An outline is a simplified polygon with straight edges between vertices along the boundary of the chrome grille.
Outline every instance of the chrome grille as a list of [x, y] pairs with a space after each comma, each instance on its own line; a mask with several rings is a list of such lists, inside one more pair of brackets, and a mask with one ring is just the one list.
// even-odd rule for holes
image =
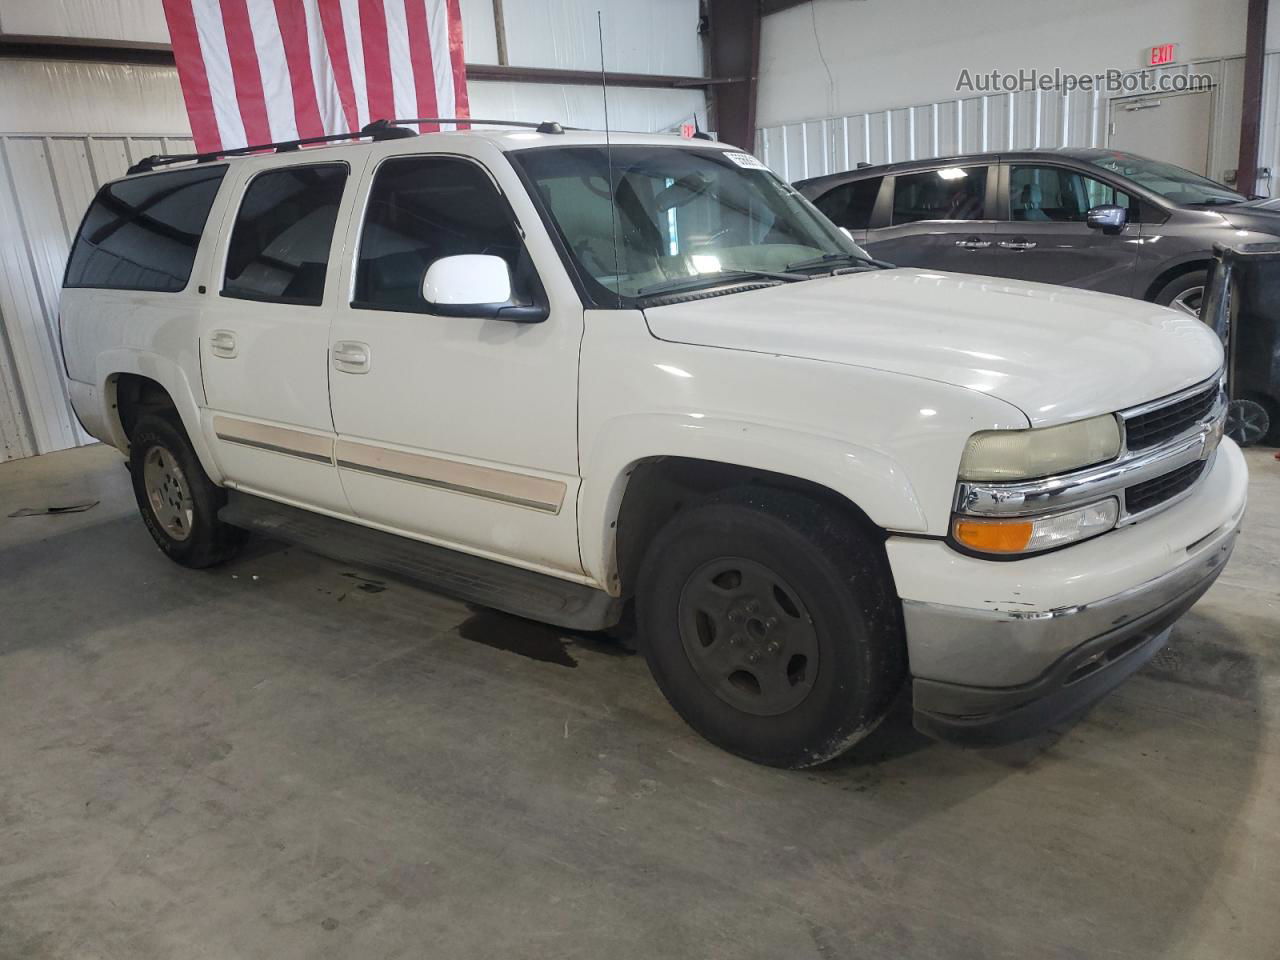
[[1216, 383], [1191, 395], [1156, 408], [1124, 419], [1127, 448], [1132, 451], [1152, 447], [1181, 434], [1208, 418], [1214, 407], [1219, 393], [1219, 387]]
[[1143, 512], [1159, 505], [1186, 491], [1198, 480], [1206, 465], [1206, 460], [1197, 460], [1150, 480], [1125, 488], [1125, 508], [1127, 514], [1133, 515]]

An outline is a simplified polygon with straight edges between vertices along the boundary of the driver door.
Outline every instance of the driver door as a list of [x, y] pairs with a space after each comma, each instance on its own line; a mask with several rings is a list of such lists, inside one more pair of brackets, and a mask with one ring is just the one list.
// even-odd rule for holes
[[[995, 262], [997, 275], [1014, 279], [1043, 282], [1133, 296], [1140, 229], [1137, 200], [1103, 181], [1082, 174], [1070, 168], [1048, 164], [1013, 164], [1007, 166], [1009, 220], [1000, 225]], [[1087, 211], [1094, 206], [1115, 204], [1128, 209], [1128, 223], [1114, 235], [1087, 226]]]
[[[538, 257], [555, 257], [549, 241], [513, 171], [468, 155], [426, 154], [386, 156], [366, 174], [363, 223], [354, 223], [347, 247], [356, 254], [348, 266], [347, 301], [339, 305], [330, 331], [329, 375], [339, 477], [356, 517], [371, 524], [447, 546], [549, 572], [580, 573], [575, 504], [579, 482], [576, 443], [578, 356], [584, 318], [580, 300], [551, 268], [540, 271], [530, 248], [536, 241]], [[426, 269], [439, 258], [463, 254], [492, 254], [506, 259], [516, 294], [546, 300], [550, 314], [540, 323], [437, 315], [421, 294]], [[494, 167], [512, 178], [500, 191]], [[554, 280], [545, 292], [539, 274]]]

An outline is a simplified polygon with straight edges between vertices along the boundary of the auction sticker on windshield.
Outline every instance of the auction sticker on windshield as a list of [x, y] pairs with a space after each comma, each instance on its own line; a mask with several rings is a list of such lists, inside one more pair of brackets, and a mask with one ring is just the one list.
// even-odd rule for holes
[[739, 167], [747, 169], [767, 170], [768, 168], [759, 160], [755, 156], [742, 152], [727, 152], [723, 155]]

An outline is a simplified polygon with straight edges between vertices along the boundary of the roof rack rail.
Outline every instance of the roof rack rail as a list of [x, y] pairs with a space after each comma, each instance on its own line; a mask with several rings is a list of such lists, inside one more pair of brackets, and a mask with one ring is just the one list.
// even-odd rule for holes
[[295, 151], [305, 146], [366, 138], [378, 141], [417, 136], [408, 125], [428, 123], [458, 123], [526, 128], [545, 134], [563, 134], [567, 128], [555, 121], [531, 122], [466, 118], [434, 118], [381, 119], [370, 122], [358, 131], [261, 144], [210, 152], [183, 154], [162, 154], [145, 157], [128, 168], [127, 175], [153, 171], [160, 166], [186, 162], [204, 163], [219, 159], [274, 151], [283, 152]]
[[160, 166], [192, 161], [202, 163], [224, 158], [240, 156], [270, 151], [283, 152], [295, 151], [304, 146], [365, 138], [377, 141], [417, 136], [413, 131], [392, 121], [381, 119], [370, 122], [358, 131], [325, 135], [200, 153], [180, 154], [163, 154], [148, 156], [131, 165], [127, 171], [128, 175], [149, 172]]
[[549, 121], [545, 120], [537, 123], [522, 121], [500, 120], [469, 118], [450, 118], [425, 117], [396, 119], [389, 122], [394, 125], [404, 125], [428, 123], [465, 123], [473, 125], [499, 126], [532, 129], [539, 133], [550, 134], [562, 134], [567, 130], [576, 130], [582, 128], [566, 127], [556, 121]]

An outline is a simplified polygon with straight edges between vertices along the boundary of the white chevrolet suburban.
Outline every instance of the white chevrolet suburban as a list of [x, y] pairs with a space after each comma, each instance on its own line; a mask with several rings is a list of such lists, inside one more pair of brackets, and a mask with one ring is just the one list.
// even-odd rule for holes
[[238, 156], [152, 157], [97, 193], [73, 245], [63, 287], [61, 332], [73, 406], [87, 431], [127, 454], [140, 510], [153, 539], [175, 562], [202, 568], [230, 558], [249, 529], [414, 579], [464, 599], [577, 630], [609, 628], [633, 603], [640, 644], [658, 685], [686, 722], [715, 744], [758, 762], [796, 768], [831, 759], [873, 729], [909, 676], [918, 729], [968, 743], [1007, 740], [1073, 717], [1144, 664], [1227, 562], [1246, 506], [1246, 466], [1236, 445], [1223, 437], [1223, 350], [1213, 331], [1183, 313], [1113, 296], [878, 264], [753, 156], [712, 141], [563, 131], [558, 125], [423, 135], [382, 123], [343, 145], [275, 145]]

